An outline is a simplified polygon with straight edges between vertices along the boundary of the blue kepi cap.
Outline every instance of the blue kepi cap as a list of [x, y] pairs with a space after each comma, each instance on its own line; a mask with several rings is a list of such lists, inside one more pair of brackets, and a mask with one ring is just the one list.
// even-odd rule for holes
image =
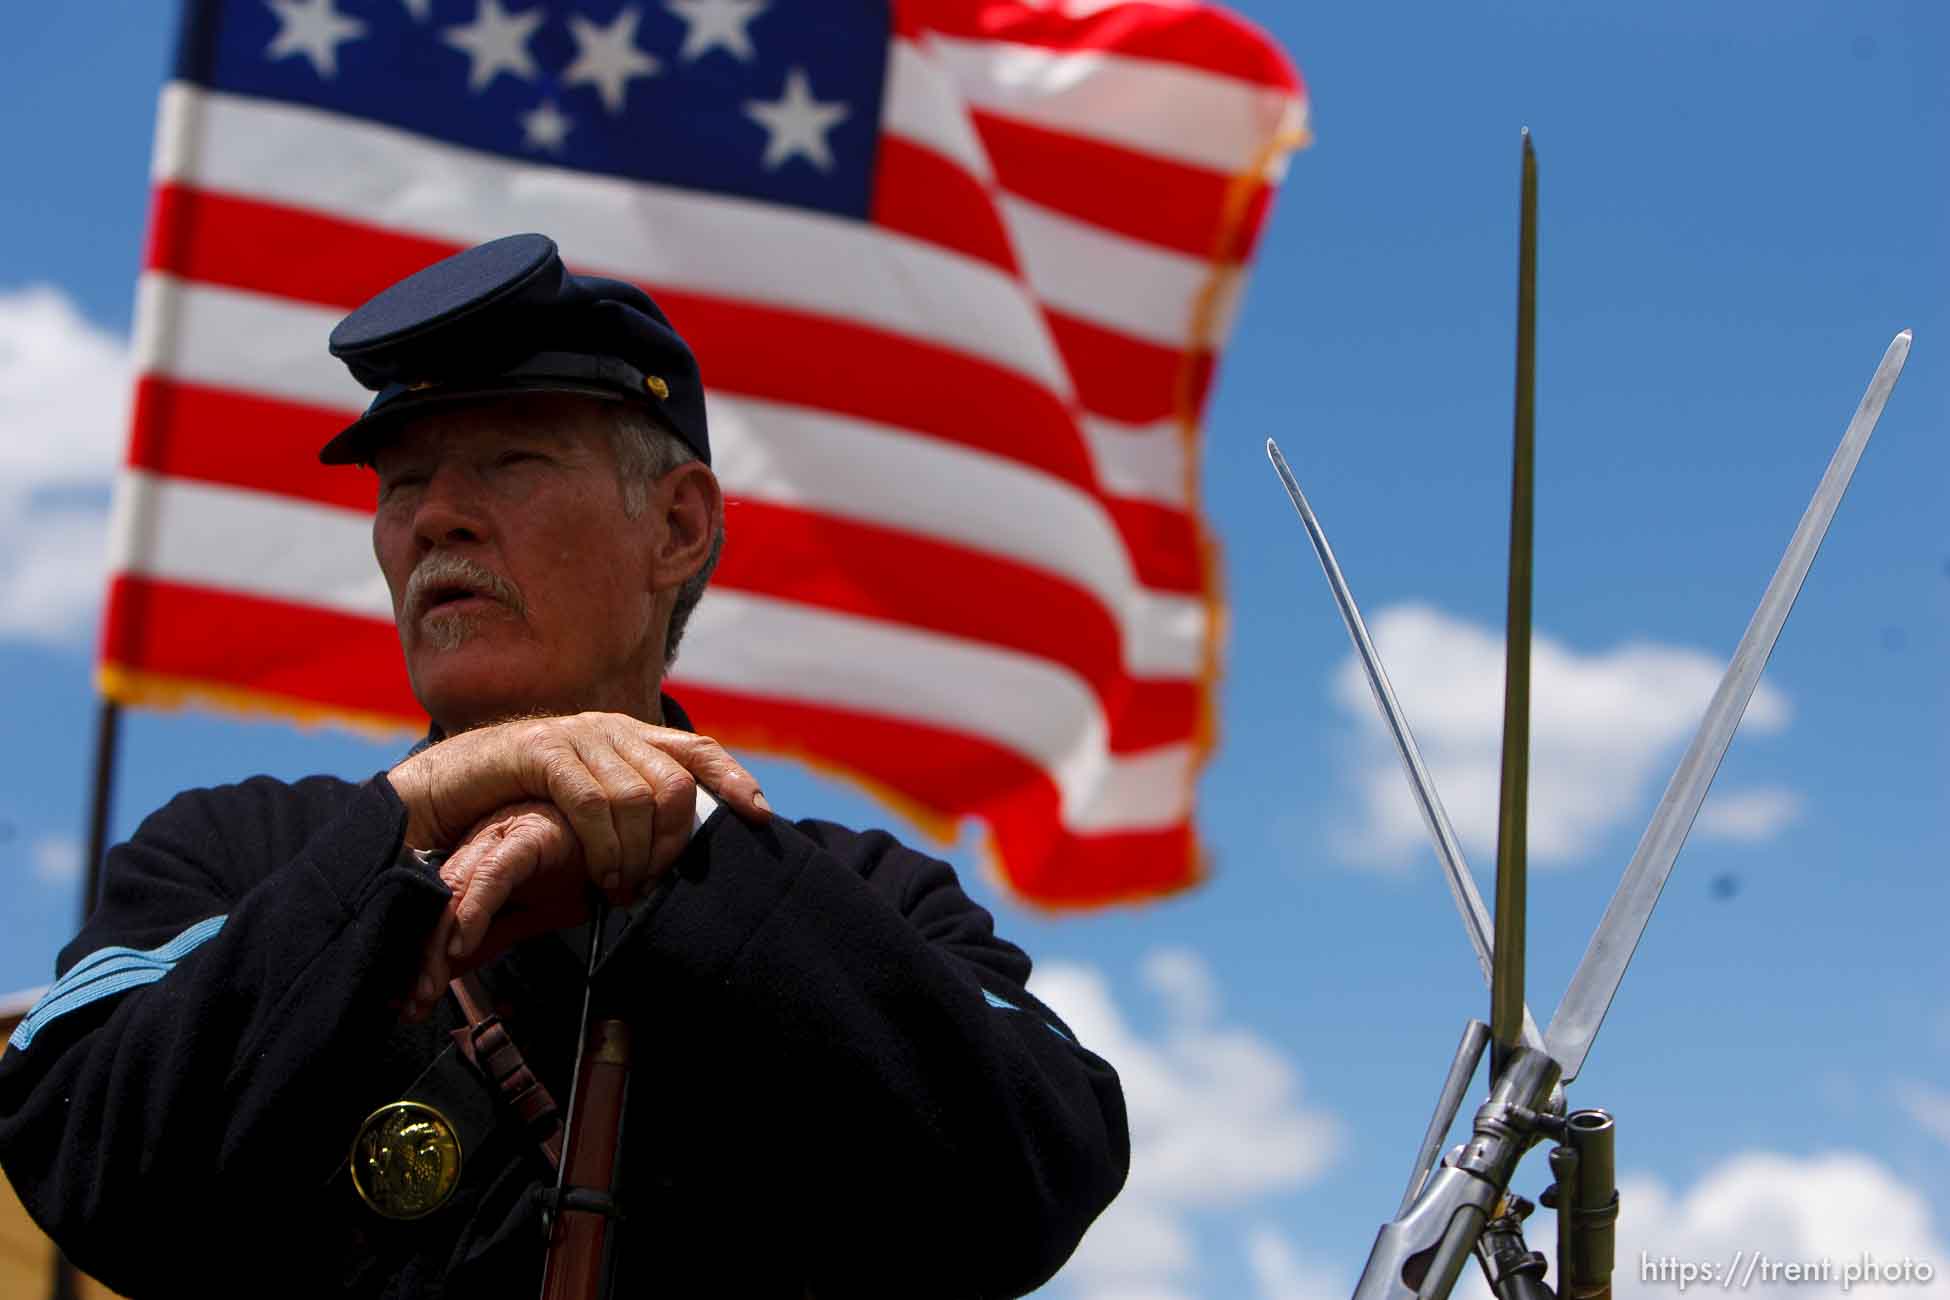
[[519, 234], [491, 241], [441, 260], [388, 287], [341, 321], [331, 333], [329, 348], [359, 383], [377, 394], [363, 415], [328, 442], [319, 455], [325, 464], [362, 463], [409, 418], [438, 406], [530, 392], [563, 392], [644, 404], [708, 465], [710, 453], [701, 378], [694, 354], [651, 297], [631, 283], [568, 273], [554, 241], [541, 234]]

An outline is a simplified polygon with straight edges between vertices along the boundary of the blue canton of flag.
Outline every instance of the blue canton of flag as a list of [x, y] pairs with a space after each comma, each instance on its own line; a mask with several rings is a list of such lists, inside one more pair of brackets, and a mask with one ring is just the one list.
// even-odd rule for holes
[[197, 7], [178, 55], [177, 77], [218, 90], [355, 115], [486, 153], [690, 189], [727, 193], [865, 219], [868, 212], [889, 34], [888, 6], [868, 0], [677, 0], [650, 6], [608, 0], [560, 0], [518, 8], [508, 0], [228, 0]]

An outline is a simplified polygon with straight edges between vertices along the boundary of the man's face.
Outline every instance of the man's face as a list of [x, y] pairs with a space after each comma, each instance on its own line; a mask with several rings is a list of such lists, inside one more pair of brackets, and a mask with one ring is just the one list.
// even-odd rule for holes
[[655, 558], [662, 522], [654, 506], [632, 520], [625, 511], [609, 429], [615, 408], [599, 399], [535, 394], [455, 408], [416, 419], [374, 457], [380, 484], [373, 545], [390, 590], [412, 686], [428, 713], [450, 731], [518, 714], [596, 709], [635, 713], [653, 702], [671, 596], [658, 590]]

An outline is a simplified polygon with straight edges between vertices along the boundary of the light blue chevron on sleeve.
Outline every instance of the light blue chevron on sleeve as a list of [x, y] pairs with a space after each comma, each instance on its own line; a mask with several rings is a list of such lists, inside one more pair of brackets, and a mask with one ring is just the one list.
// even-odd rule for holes
[[26, 1050], [39, 1030], [58, 1017], [94, 1002], [161, 979], [185, 956], [219, 932], [227, 918], [223, 914], [195, 923], [167, 943], [148, 951], [118, 946], [99, 949], [80, 960], [52, 985], [17, 1026], [8, 1043], [16, 1049]]
[[[985, 1001], [992, 1007], [1027, 1014], [1022, 1008], [984, 987], [982, 990]], [[1058, 1037], [1074, 1045], [1074, 1040], [1054, 1025], [1042, 1020], [1045, 1027]]]

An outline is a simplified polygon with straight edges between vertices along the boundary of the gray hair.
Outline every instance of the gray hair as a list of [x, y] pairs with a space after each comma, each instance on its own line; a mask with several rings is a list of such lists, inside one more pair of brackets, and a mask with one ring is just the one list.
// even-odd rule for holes
[[[615, 406], [611, 430], [626, 516], [638, 518], [647, 506], [649, 485], [681, 465], [699, 459], [690, 446], [664, 427], [651, 412], [631, 402]], [[681, 636], [719, 561], [726, 534], [720, 517], [704, 564], [680, 586], [667, 631], [664, 661], [666, 671], [674, 661]]]

